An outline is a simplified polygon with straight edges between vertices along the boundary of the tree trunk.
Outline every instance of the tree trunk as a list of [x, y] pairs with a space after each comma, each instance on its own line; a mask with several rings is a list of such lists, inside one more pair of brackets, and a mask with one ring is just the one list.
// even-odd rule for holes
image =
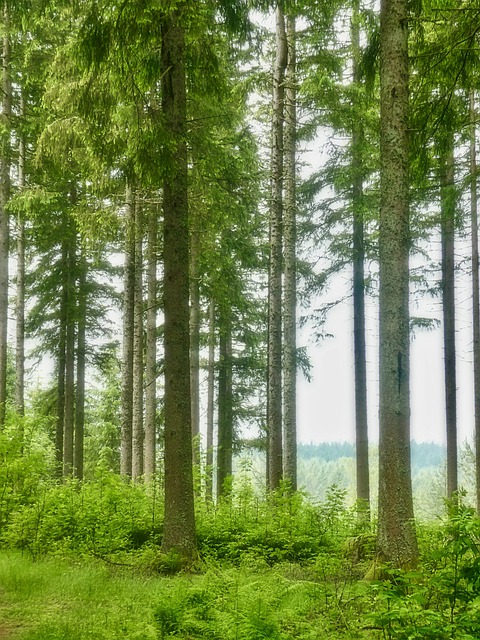
[[145, 479], [147, 483], [152, 481], [155, 473], [156, 453], [156, 366], [157, 344], [157, 263], [158, 239], [158, 225], [157, 210], [150, 211], [148, 224], [147, 271], [147, 307], [146, 330], [146, 357], [145, 380], [146, 385], [145, 404]]
[[81, 246], [81, 251], [78, 262], [78, 292], [77, 315], [77, 334], [76, 377], [75, 412], [74, 465], [74, 475], [78, 480], [83, 480], [84, 470], [84, 438], [85, 416], [85, 379], [86, 357], [86, 327], [87, 305], [87, 264], [85, 252], [85, 248]]
[[221, 498], [230, 495], [231, 486], [233, 447], [233, 416], [232, 361], [232, 335], [230, 310], [222, 314], [220, 325], [219, 356], [218, 397], [218, 435], [217, 458], [217, 497]]
[[470, 94], [470, 174], [471, 178], [470, 187], [471, 213], [471, 249], [472, 271], [473, 337], [474, 387], [475, 451], [476, 481], [476, 504], [477, 514], [480, 514], [480, 291], [478, 235], [477, 176], [476, 141], [476, 119], [475, 92], [471, 89]]
[[448, 133], [447, 149], [441, 154], [441, 230], [442, 252], [442, 297], [444, 348], [444, 360], [446, 416], [447, 462], [447, 495], [450, 499], [458, 489], [457, 431], [456, 376], [455, 321], [455, 293], [454, 280], [455, 260], [454, 256], [455, 202], [453, 134]]
[[199, 469], [200, 463], [200, 349], [200, 326], [201, 322], [200, 305], [199, 268], [200, 244], [200, 234], [199, 230], [194, 228], [191, 232], [190, 243], [190, 270], [191, 274], [190, 281], [190, 367], [191, 401], [192, 429], [194, 460], [194, 465]]
[[7, 387], [7, 364], [8, 350], [7, 346], [8, 330], [8, 299], [9, 269], [8, 265], [9, 255], [9, 216], [6, 209], [10, 194], [10, 139], [11, 101], [10, 54], [10, 25], [9, 2], [4, 2], [4, 24], [2, 70], [2, 128], [0, 158], [0, 430], [4, 427], [5, 423]]
[[282, 308], [282, 233], [283, 211], [283, 130], [284, 108], [284, 79], [287, 60], [287, 46], [284, 15], [280, 7], [276, 9], [276, 55], [273, 82], [272, 147], [272, 193], [270, 217], [270, 252], [269, 285], [268, 357], [267, 411], [268, 463], [269, 474], [268, 487], [271, 491], [277, 488], [282, 478]]
[[[20, 212], [17, 217], [17, 263], [16, 286], [16, 353], [15, 366], [16, 370], [15, 381], [15, 405], [17, 413], [22, 417], [25, 411], [25, 292], [25, 221], [23, 212]], [[24, 191], [26, 184], [26, 150], [25, 135], [22, 131], [19, 140], [18, 181], [19, 191]], [[20, 102], [20, 114], [22, 118], [25, 117], [25, 109], [23, 92], [22, 90]]]
[[409, 345], [409, 153], [408, 130], [408, 20], [407, 0], [381, 0], [380, 48], [381, 110], [381, 192], [379, 252], [380, 283], [379, 302], [380, 306], [379, 347], [380, 406], [379, 411], [380, 433], [379, 440], [379, 490], [377, 551], [379, 559], [392, 563], [396, 567], [407, 567], [415, 564], [418, 553], [413, 517], [410, 451]]
[[180, 1], [164, 20], [162, 27], [161, 63], [162, 79], [162, 106], [165, 130], [169, 140], [168, 170], [165, 174], [163, 199], [164, 221], [164, 296], [165, 402], [165, 513], [162, 549], [164, 553], [176, 551], [187, 565], [197, 558], [194, 508], [190, 379], [189, 306], [189, 240], [187, 180], [188, 176], [186, 129], [185, 34], [181, 20], [182, 9], [189, 3]]
[[[76, 234], [73, 222], [68, 225], [69, 229], [67, 268], [67, 295], [65, 369], [65, 403], [64, 426], [63, 471], [64, 478], [72, 476], [74, 467], [74, 434], [75, 412], [75, 349], [76, 307], [76, 284], [75, 280], [76, 268]], [[76, 196], [72, 194], [72, 201]]]
[[144, 430], [144, 382], [143, 367], [144, 363], [143, 350], [143, 331], [144, 327], [143, 316], [143, 218], [141, 206], [135, 198], [134, 203], [135, 229], [135, 250], [134, 320], [133, 370], [133, 403], [132, 426], [132, 479], [137, 480], [143, 476]]
[[135, 275], [135, 214], [132, 190], [130, 185], [127, 181], [126, 192], [125, 246], [123, 309], [123, 346], [122, 369], [121, 404], [121, 449], [120, 470], [121, 476], [132, 477], [132, 437], [133, 403], [134, 321]]
[[[369, 512], [370, 498], [369, 473], [367, 398], [366, 335], [365, 322], [365, 291], [364, 260], [365, 262], [363, 199], [363, 164], [362, 149], [364, 140], [363, 127], [360, 119], [354, 121], [351, 144], [352, 154], [352, 172], [353, 176], [352, 193], [353, 223], [353, 299], [354, 321], [355, 420], [356, 444], [356, 494], [359, 517], [365, 518]], [[359, 10], [357, 1], [353, 11], [351, 28], [353, 57], [353, 85], [359, 85], [361, 81], [359, 66], [361, 53], [360, 49]]]
[[208, 341], [209, 350], [208, 355], [207, 389], [206, 444], [205, 494], [208, 501], [211, 501], [213, 497], [213, 458], [214, 436], [214, 411], [215, 389], [215, 303], [211, 299], [209, 307], [209, 318]]
[[66, 268], [68, 257], [68, 245], [67, 226], [64, 219], [62, 227], [63, 232], [61, 246], [61, 274], [62, 278], [59, 314], [59, 331], [57, 365], [57, 403], [56, 420], [55, 443], [55, 462], [56, 464], [55, 473], [58, 478], [62, 478], [63, 472], [64, 425], [65, 413], [65, 378], [67, 317], [68, 291], [67, 272]]
[[297, 436], [296, 413], [296, 284], [296, 131], [297, 127], [296, 108], [296, 32], [295, 17], [289, 15], [286, 19], [286, 35], [288, 51], [288, 61], [286, 71], [284, 148], [285, 180], [284, 234], [284, 301], [283, 305], [284, 321], [284, 369], [283, 392], [284, 448], [284, 477], [294, 492], [297, 487]]

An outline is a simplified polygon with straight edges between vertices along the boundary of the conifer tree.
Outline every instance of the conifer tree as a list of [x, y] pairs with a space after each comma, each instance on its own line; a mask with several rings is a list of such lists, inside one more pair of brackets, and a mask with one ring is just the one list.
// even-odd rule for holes
[[380, 386], [379, 485], [377, 551], [380, 558], [396, 567], [409, 567], [415, 564], [418, 556], [417, 542], [413, 520], [413, 507], [410, 460], [409, 333], [409, 253], [410, 243], [409, 220], [409, 148], [408, 129], [409, 111], [408, 98], [409, 78], [408, 55], [408, 9], [406, 0], [382, 0], [380, 34], [381, 130], [381, 196], [379, 250], [380, 282], [380, 325], [379, 329], [380, 367]]

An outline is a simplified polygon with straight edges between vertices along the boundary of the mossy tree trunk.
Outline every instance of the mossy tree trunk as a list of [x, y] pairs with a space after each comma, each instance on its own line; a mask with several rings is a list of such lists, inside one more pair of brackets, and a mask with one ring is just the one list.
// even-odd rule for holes
[[169, 138], [168, 170], [165, 174], [163, 186], [164, 235], [164, 287], [165, 417], [164, 457], [165, 469], [165, 513], [162, 552], [167, 553], [173, 551], [179, 554], [185, 563], [193, 562], [197, 556], [194, 506], [190, 378], [189, 283], [188, 163], [187, 159], [185, 45], [185, 33], [182, 21], [189, 2], [179, 1], [164, 19], [162, 26], [161, 59], [162, 83], [162, 108], [166, 133]]
[[377, 551], [379, 558], [397, 567], [414, 566], [418, 556], [417, 542], [413, 518], [413, 508], [410, 455], [409, 336], [409, 151], [408, 128], [409, 109], [408, 28], [408, 0], [382, 0], [380, 36], [381, 122], [381, 196], [379, 242], [380, 282], [379, 302], [380, 306], [379, 343], [380, 354], [379, 373], [380, 378], [379, 439], [379, 489]]

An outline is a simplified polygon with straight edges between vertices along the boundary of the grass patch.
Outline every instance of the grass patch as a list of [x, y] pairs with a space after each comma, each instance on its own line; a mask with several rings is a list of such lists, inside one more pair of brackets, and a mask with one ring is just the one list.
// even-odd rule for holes
[[106, 640], [124, 638], [135, 640], [156, 640], [170, 638], [225, 640], [258, 640], [264, 638], [283, 640], [294, 638], [311, 639], [320, 637], [353, 639], [357, 636], [355, 630], [326, 615], [327, 610], [332, 608], [332, 594], [326, 598], [322, 584], [311, 573], [296, 565], [285, 564], [274, 567], [244, 568], [211, 566], [201, 575], [179, 575], [173, 578], [142, 574], [96, 563], [75, 564], [54, 558], [35, 562], [17, 553], [1, 553], [0, 558], [0, 628], [10, 630], [7, 636], [19, 640]]

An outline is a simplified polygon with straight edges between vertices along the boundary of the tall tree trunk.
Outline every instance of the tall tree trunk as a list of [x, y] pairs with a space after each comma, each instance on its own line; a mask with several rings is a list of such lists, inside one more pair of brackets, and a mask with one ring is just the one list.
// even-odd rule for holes
[[[67, 266], [67, 309], [65, 367], [65, 403], [64, 426], [63, 473], [64, 477], [72, 477], [74, 466], [74, 434], [75, 412], [75, 361], [76, 295], [75, 277], [76, 271], [76, 233], [74, 223], [69, 223], [69, 236]], [[72, 194], [72, 201], [76, 196]]]
[[269, 280], [268, 360], [267, 409], [268, 465], [268, 486], [270, 490], [276, 489], [281, 481], [283, 472], [282, 465], [282, 234], [283, 212], [283, 157], [284, 151], [283, 134], [285, 79], [285, 72], [287, 61], [287, 46], [284, 16], [281, 7], [276, 8], [276, 55], [273, 80], [272, 147], [272, 158], [271, 175], [272, 191], [270, 218], [270, 257]]
[[165, 172], [163, 200], [164, 220], [164, 288], [165, 404], [165, 513], [162, 552], [177, 551], [187, 564], [197, 558], [194, 508], [190, 379], [189, 306], [189, 236], [187, 179], [188, 173], [186, 134], [186, 86], [185, 63], [185, 35], [182, 23], [182, 10], [188, 6], [188, 2], [178, 2], [175, 9], [166, 16], [162, 25], [161, 61], [162, 81], [162, 107], [166, 134], [169, 138], [169, 171]]
[[447, 147], [441, 155], [441, 230], [442, 252], [442, 306], [443, 314], [444, 358], [447, 452], [447, 495], [450, 499], [458, 489], [457, 428], [456, 379], [455, 319], [455, 300], [454, 273], [455, 269], [454, 246], [455, 215], [454, 154], [453, 134], [449, 133]]
[[200, 246], [200, 231], [194, 227], [191, 231], [190, 242], [190, 373], [191, 395], [192, 435], [193, 439], [194, 463], [198, 468], [200, 464], [200, 410], [200, 328], [201, 320], [200, 305], [199, 268]]
[[381, 112], [381, 194], [379, 251], [380, 285], [379, 297], [380, 309], [379, 344], [380, 353], [379, 374], [380, 378], [379, 488], [377, 548], [379, 557], [398, 567], [408, 567], [416, 562], [418, 555], [416, 535], [413, 520], [413, 508], [410, 453], [409, 340], [409, 185], [408, 94], [409, 75], [408, 66], [408, 17], [407, 0], [381, 0], [380, 48]]
[[8, 263], [9, 255], [9, 216], [6, 209], [10, 194], [10, 123], [12, 111], [11, 101], [10, 54], [10, 23], [9, 4], [6, 0], [3, 5], [4, 19], [4, 27], [2, 61], [2, 128], [0, 156], [0, 430], [4, 427], [6, 410], [7, 380], [7, 363], [8, 351], [7, 347], [8, 327], [8, 295], [9, 273]]
[[233, 410], [232, 367], [232, 333], [230, 309], [226, 312], [222, 313], [220, 325], [219, 354], [218, 399], [218, 435], [217, 458], [217, 497], [221, 498], [229, 495], [231, 487], [229, 481], [232, 475], [233, 441]]
[[284, 478], [289, 482], [291, 489], [295, 491], [297, 487], [297, 435], [296, 412], [296, 292], [296, 131], [297, 127], [296, 106], [296, 31], [295, 16], [289, 15], [286, 19], [286, 35], [288, 51], [288, 61], [286, 70], [284, 147], [285, 151], [284, 163], [285, 187], [284, 226], [284, 301], [283, 305], [284, 323], [284, 369], [283, 392], [284, 448]]
[[122, 476], [128, 477], [132, 475], [132, 432], [133, 410], [133, 378], [134, 346], [134, 308], [135, 286], [135, 213], [132, 190], [127, 180], [126, 194], [125, 245], [123, 308], [123, 345], [122, 368], [121, 403], [121, 445], [120, 472]]
[[205, 490], [206, 498], [209, 502], [213, 497], [213, 458], [214, 436], [214, 411], [215, 389], [215, 304], [211, 299], [209, 307], [208, 352], [207, 389], [206, 444], [206, 458], [205, 481], [206, 485]]
[[477, 514], [480, 514], [480, 289], [479, 266], [478, 227], [477, 182], [476, 126], [475, 92], [471, 89], [470, 94], [470, 174], [471, 178], [470, 187], [471, 219], [471, 250], [472, 272], [473, 340], [474, 384], [475, 454], [476, 478], [476, 504]]
[[132, 451], [132, 479], [137, 480], [143, 476], [144, 430], [144, 377], [143, 366], [144, 362], [143, 351], [144, 338], [143, 333], [144, 326], [143, 317], [143, 218], [141, 206], [135, 198], [134, 204], [135, 216], [135, 263], [134, 310], [133, 381]]
[[[363, 198], [363, 163], [362, 150], [364, 139], [363, 127], [360, 119], [355, 119], [351, 142], [353, 183], [352, 189], [353, 227], [353, 299], [354, 321], [354, 360], [355, 382], [355, 421], [356, 443], [356, 493], [359, 517], [364, 518], [369, 512], [370, 498], [369, 473], [367, 398], [366, 335], [365, 320], [365, 287], [364, 264], [365, 260]], [[360, 48], [359, 5], [356, 1], [353, 11], [351, 29], [353, 56], [353, 83], [358, 86], [361, 81], [359, 68], [361, 52]]]
[[55, 472], [57, 477], [61, 478], [63, 474], [64, 423], [65, 419], [65, 382], [66, 348], [67, 316], [68, 296], [67, 264], [68, 256], [68, 237], [66, 221], [64, 218], [62, 225], [61, 258], [61, 275], [62, 279], [59, 315], [59, 333], [57, 357], [57, 401], [56, 420], [55, 443], [55, 461], [56, 465]]
[[[15, 366], [16, 370], [15, 381], [15, 404], [16, 410], [19, 415], [23, 416], [25, 412], [25, 295], [25, 222], [24, 215], [21, 211], [17, 217], [17, 263], [16, 286], [16, 353]], [[25, 135], [22, 131], [19, 140], [18, 181], [19, 190], [24, 191], [26, 184], [26, 150]], [[20, 114], [22, 118], [25, 117], [24, 95], [22, 90], [20, 102]]]
[[77, 314], [77, 338], [76, 371], [75, 414], [74, 459], [74, 475], [78, 480], [83, 480], [84, 470], [84, 438], [85, 416], [85, 379], [86, 357], [86, 327], [87, 305], [87, 264], [85, 252], [83, 245], [80, 250], [80, 254], [78, 262], [78, 291]]
[[157, 262], [158, 240], [158, 219], [156, 210], [152, 210], [149, 215], [148, 224], [147, 269], [147, 307], [146, 330], [146, 356], [145, 379], [146, 388], [145, 399], [145, 482], [152, 481], [155, 473], [156, 453], [156, 367], [157, 345]]

